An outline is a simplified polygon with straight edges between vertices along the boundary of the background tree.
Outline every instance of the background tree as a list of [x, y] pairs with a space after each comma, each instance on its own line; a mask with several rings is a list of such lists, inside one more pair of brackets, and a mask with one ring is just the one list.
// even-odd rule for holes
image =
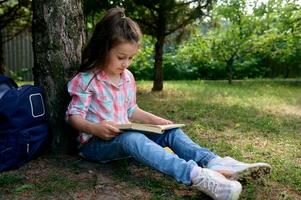
[[280, 0], [269, 0], [266, 5], [261, 7], [258, 14], [258, 12], [254, 13], [260, 16], [259, 20], [262, 25], [261, 34], [257, 34], [254, 38], [253, 49], [254, 53], [258, 53], [262, 60], [262, 65], [264, 65], [270, 70], [271, 77], [281, 76], [285, 78], [293, 77], [301, 72], [301, 8], [297, 1], [291, 0], [282, 1]]
[[167, 36], [185, 29], [186, 26], [194, 21], [199, 18], [203, 17], [208, 14], [212, 1], [210, 0], [193, 0], [187, 1], [165, 0], [133, 0], [121, 2], [126, 8], [128, 14], [136, 21], [138, 22], [142, 29], [145, 34], [155, 37], [155, 52], [154, 75], [153, 91], [161, 91], [163, 88], [163, 69], [162, 65], [163, 59], [163, 49], [165, 41]]
[[30, 28], [31, 26], [31, 1], [29, 0], [1, 0], [0, 3], [0, 58], [0, 74], [4, 74], [5, 69], [4, 65], [3, 48], [3, 44], [13, 38], [26, 29]]
[[213, 29], [210, 34], [212, 57], [225, 63], [229, 85], [232, 83], [233, 73], [233, 65], [236, 60], [243, 56], [244, 53], [248, 51], [249, 46], [248, 44], [249, 40], [253, 33], [253, 29], [251, 17], [247, 15], [246, 4], [246, 0], [226, 0], [217, 5], [214, 9], [214, 15], [213, 17], [214, 23], [221, 23], [221, 25]]
[[91, 32], [93, 31], [95, 25], [101, 18], [106, 10], [110, 8], [118, 2], [114, 1], [108, 1], [90, 0], [83, 0], [83, 8], [84, 14], [86, 21], [86, 31], [87, 35]]
[[[154, 80], [153, 89], [155, 91], [159, 91], [163, 89], [163, 57], [164, 45], [166, 41], [166, 37], [172, 35], [172, 38], [178, 39], [187, 32], [187, 26], [194, 22], [195, 20], [207, 15], [211, 5], [212, 0], [207, 0], [177, 1], [173, 0], [163, 1], [158, 0], [154, 1], [150, 0], [146, 1], [136, 0], [132, 0], [126, 1], [122, 0], [102, 1], [102, 2], [95, 0], [85, 0], [84, 2], [85, 14], [87, 18], [87, 24], [88, 32], [93, 29], [95, 23], [102, 17], [104, 10], [116, 6], [126, 7], [126, 14], [128, 15], [138, 22], [145, 34], [155, 38], [155, 50], [154, 75], [152, 76]], [[132, 71], [137, 75], [145, 74], [139, 70], [139, 72]], [[136, 59], [140, 64], [143, 59]], [[145, 66], [140, 66], [140, 67], [145, 68]], [[150, 69], [146, 71], [149, 73]], [[138, 69], [139, 67], [133, 68]]]
[[69, 99], [66, 89], [66, 82], [75, 72], [81, 60], [81, 54], [85, 39], [85, 29], [84, 18], [81, 1], [75, 0], [67, 0], [63, 1], [59, 0], [54, 0], [50, 1], [46, 0], [41, 1], [37, 0], [33, 0], [33, 26], [33, 37], [34, 65], [33, 72], [35, 85], [42, 86], [46, 92], [46, 101], [50, 114], [50, 126], [53, 138], [52, 143], [53, 150], [56, 152], [66, 152], [70, 146], [70, 133], [67, 129], [64, 119], [67, 104], [69, 103]]

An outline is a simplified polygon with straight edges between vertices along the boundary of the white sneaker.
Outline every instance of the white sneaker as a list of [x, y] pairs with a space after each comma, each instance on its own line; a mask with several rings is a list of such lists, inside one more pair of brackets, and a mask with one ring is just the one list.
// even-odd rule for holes
[[199, 190], [203, 192], [211, 197], [215, 200], [237, 200], [242, 190], [242, 186], [239, 182], [226, 179], [223, 175], [215, 171], [208, 169], [199, 167], [199, 169], [197, 175], [192, 179], [193, 187], [195, 187]]
[[222, 158], [218, 158], [214, 159], [208, 163], [207, 168], [218, 172], [224, 175], [228, 178], [234, 180], [244, 181], [255, 180], [263, 176], [263, 175], [268, 174], [271, 172], [271, 167], [269, 164], [265, 163], [253, 163], [251, 164], [240, 162], [230, 157], [226, 157]]

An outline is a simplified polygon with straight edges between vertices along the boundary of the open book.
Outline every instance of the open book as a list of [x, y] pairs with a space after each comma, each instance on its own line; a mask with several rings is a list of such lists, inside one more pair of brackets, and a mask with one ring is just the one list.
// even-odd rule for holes
[[162, 134], [165, 130], [174, 129], [172, 128], [177, 128], [185, 126], [184, 124], [177, 124], [159, 125], [147, 124], [133, 123], [129, 123], [127, 124], [119, 124], [118, 127], [121, 130], [133, 130], [145, 132], [149, 132], [153, 133]]

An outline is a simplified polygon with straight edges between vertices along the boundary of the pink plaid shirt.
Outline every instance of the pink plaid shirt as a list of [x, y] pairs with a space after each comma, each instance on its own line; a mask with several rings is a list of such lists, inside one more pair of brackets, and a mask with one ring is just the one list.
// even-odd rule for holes
[[[98, 123], [104, 120], [112, 121], [118, 123], [129, 123], [129, 118], [135, 111], [137, 107], [136, 102], [136, 84], [133, 75], [129, 70], [125, 70], [121, 75], [121, 82], [117, 85], [113, 85], [107, 75], [102, 71], [96, 74], [92, 72], [82, 72], [77, 74], [68, 84], [68, 91], [72, 98], [67, 110], [66, 114], [67, 120], [70, 115], [79, 115], [83, 118], [91, 122]], [[82, 143], [87, 142], [93, 135], [86, 133], [80, 133], [78, 140]]]

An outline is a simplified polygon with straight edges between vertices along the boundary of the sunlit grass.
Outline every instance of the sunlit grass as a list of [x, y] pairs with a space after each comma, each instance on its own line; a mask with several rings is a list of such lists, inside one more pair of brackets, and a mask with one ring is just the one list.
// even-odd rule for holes
[[[142, 81], [138, 83], [138, 102], [139, 106], [147, 110], [180, 123], [186, 123], [187, 125], [184, 129], [195, 141], [204, 146], [223, 156], [229, 155], [247, 162], [255, 162], [262, 161], [270, 163], [273, 167], [273, 172], [270, 177], [266, 179], [267, 183], [279, 188], [279, 193], [283, 192], [283, 186], [289, 191], [301, 192], [301, 88], [299, 83], [290, 82], [286, 83], [281, 82], [261, 81], [247, 81], [235, 82], [232, 86], [224, 82], [184, 81], [175, 81], [165, 82], [164, 91], [155, 93], [151, 92], [152, 82]], [[249, 185], [247, 198], [258, 195], [258, 191], [264, 189], [253, 185]], [[260, 193], [262, 195], [270, 193], [269, 189], [265, 187], [266, 192]]]

